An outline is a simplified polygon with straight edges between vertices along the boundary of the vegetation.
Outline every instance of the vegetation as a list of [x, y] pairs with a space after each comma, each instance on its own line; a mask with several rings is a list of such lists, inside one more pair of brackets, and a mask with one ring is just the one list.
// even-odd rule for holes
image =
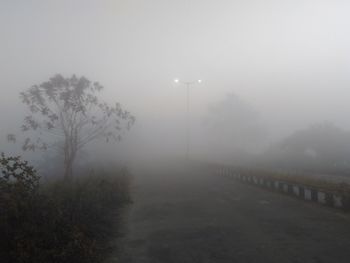
[[264, 164], [264, 165], [273, 166], [284, 169], [297, 169], [313, 173], [350, 175], [350, 133], [330, 123], [322, 123], [297, 131], [277, 144], [271, 147], [261, 158]]
[[[26, 91], [21, 93], [22, 102], [28, 107], [30, 114], [24, 118], [22, 129], [28, 136], [24, 139], [22, 147], [24, 151], [34, 151], [37, 149], [45, 150], [50, 147], [55, 149], [64, 156], [64, 173], [65, 177], [71, 177], [73, 173], [73, 166], [78, 152], [90, 142], [103, 137], [106, 141], [113, 140], [117, 141], [121, 140], [123, 132], [130, 129], [136, 119], [127, 111], [123, 110], [119, 103], [111, 106], [101, 100], [98, 95], [104, 87], [97, 82], [92, 82], [84, 77], [79, 78], [74, 75], [68, 79], [60, 75], [56, 75], [49, 80], [39, 85], [35, 85]], [[16, 136], [13, 134], [8, 134], [8, 141], [16, 142]]]
[[256, 149], [258, 144], [265, 138], [265, 130], [261, 122], [259, 115], [251, 105], [247, 103], [235, 94], [229, 94], [221, 100], [214, 104], [209, 106], [208, 111], [203, 123], [208, 133], [206, 138], [210, 144], [211, 150], [215, 150], [220, 153], [225, 153], [229, 155], [239, 152], [238, 156], [245, 152], [250, 152], [251, 149]]
[[129, 176], [127, 170], [122, 170], [115, 174], [105, 172], [101, 173], [92, 173], [84, 177], [79, 177], [69, 181], [65, 180], [59, 180], [41, 184], [34, 168], [18, 157], [7, 157], [2, 154], [0, 160], [0, 245], [1, 249], [0, 254], [1, 262], [85, 262], [101, 262], [108, 246], [108, 240], [111, 235], [111, 230], [119, 228], [118, 216], [123, 206], [130, 202], [129, 189]]

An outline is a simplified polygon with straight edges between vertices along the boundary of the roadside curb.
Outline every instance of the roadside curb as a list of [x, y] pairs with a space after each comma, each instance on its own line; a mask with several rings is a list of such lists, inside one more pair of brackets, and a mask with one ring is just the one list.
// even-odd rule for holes
[[350, 212], [350, 192], [344, 193], [333, 191], [329, 191], [312, 186], [299, 183], [291, 182], [282, 179], [269, 178], [265, 176], [261, 176], [253, 172], [247, 171], [238, 171], [234, 168], [220, 167], [216, 169], [215, 174], [222, 176], [228, 177], [241, 182], [252, 185], [272, 191], [292, 196], [305, 201], [315, 202], [321, 205], [327, 206], [344, 210], [342, 211]]

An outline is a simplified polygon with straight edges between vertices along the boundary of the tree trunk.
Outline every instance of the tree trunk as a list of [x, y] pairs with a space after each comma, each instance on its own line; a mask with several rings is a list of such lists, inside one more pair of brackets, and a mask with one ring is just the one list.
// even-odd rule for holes
[[64, 174], [64, 178], [67, 179], [71, 179], [73, 176], [73, 166], [75, 159], [77, 151], [77, 133], [75, 130], [75, 135], [71, 134], [74, 132], [72, 131], [70, 136], [67, 136], [65, 139], [64, 156], [64, 170], [65, 168]]
[[65, 151], [64, 164], [64, 178], [67, 179], [71, 179], [73, 176], [73, 166], [75, 158], [75, 154], [70, 152], [71, 151]]
[[69, 160], [66, 164], [65, 162], [64, 173], [64, 178], [67, 179], [71, 179], [73, 175], [73, 161]]

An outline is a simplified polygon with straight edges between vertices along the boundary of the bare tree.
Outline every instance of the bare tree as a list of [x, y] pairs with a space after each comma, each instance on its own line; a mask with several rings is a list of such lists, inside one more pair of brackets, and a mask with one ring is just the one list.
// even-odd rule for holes
[[[100, 100], [99, 94], [103, 88], [98, 82], [92, 82], [84, 77], [79, 78], [74, 75], [68, 79], [60, 75], [55, 75], [50, 80], [39, 85], [35, 85], [20, 94], [23, 103], [28, 106], [30, 114], [24, 118], [22, 129], [27, 135], [21, 148], [25, 151], [45, 150], [51, 147], [59, 151], [64, 156], [64, 174], [66, 178], [70, 178], [73, 173], [73, 165], [78, 152], [91, 141], [101, 138], [103, 138], [108, 142], [111, 140], [119, 141], [124, 133], [129, 130], [135, 121], [135, 117], [127, 111], [123, 110], [119, 102], [112, 106]], [[8, 141], [16, 142], [16, 137], [12, 134], [8, 134]]]

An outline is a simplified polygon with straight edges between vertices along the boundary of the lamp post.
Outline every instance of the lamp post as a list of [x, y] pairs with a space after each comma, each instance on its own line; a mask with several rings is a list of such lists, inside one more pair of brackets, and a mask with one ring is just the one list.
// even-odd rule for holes
[[186, 159], [189, 160], [190, 141], [190, 97], [189, 99], [190, 93], [190, 87], [193, 85], [202, 83], [202, 80], [190, 81], [182, 81], [178, 79], [174, 79], [174, 83], [178, 84], [182, 84], [186, 86], [187, 99], [186, 100], [186, 108], [187, 112], [186, 117]]

